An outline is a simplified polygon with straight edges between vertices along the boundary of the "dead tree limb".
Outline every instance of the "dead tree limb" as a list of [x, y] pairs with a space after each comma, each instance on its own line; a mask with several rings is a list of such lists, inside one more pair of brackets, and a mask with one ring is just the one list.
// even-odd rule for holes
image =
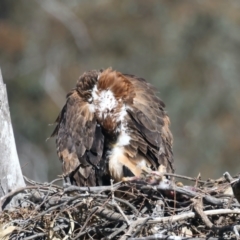
[[[6, 87], [3, 81], [2, 75], [0, 69], [0, 167], [0, 197], [2, 197], [7, 194], [7, 193], [25, 185], [19, 161], [15, 143], [15, 140], [12, 127], [7, 94]], [[11, 204], [15, 204], [16, 199]]]

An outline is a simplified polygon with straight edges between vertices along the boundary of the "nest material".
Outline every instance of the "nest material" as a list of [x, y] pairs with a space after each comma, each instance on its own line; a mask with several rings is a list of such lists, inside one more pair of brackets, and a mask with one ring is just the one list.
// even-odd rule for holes
[[[94, 187], [82, 187], [70, 186], [64, 189], [54, 184], [57, 180], [46, 184], [37, 183], [25, 178], [29, 185], [8, 194], [1, 199], [0, 205], [3, 210], [0, 214], [0, 239], [85, 239], [118, 239], [122, 240], [179, 239], [234, 239], [239, 238], [240, 206], [232, 191], [233, 185], [234, 194], [238, 192], [236, 187], [239, 181], [225, 176], [217, 180], [202, 181], [198, 179], [175, 175], [175, 178], [180, 177], [190, 180], [189, 185], [175, 184], [164, 178], [156, 185], [150, 185], [144, 179], [114, 184], [110, 186]], [[4, 210], [14, 195], [25, 193], [19, 207], [11, 210]]]

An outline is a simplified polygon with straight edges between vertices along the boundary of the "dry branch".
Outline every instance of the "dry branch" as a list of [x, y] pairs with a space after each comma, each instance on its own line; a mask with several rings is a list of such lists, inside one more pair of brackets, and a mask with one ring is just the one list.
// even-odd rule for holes
[[[202, 181], [192, 186], [177, 187], [172, 182], [168, 185], [161, 183], [157, 186], [148, 185], [143, 179], [141, 181], [118, 183], [112, 186], [96, 187], [79, 187], [71, 186], [64, 189], [51, 183], [47, 184], [42, 184], [26, 179], [31, 185], [14, 191], [6, 195], [2, 200], [3, 211], [0, 215], [0, 226], [12, 226], [11, 231], [9, 235], [9, 239], [18, 239], [20, 236], [25, 239], [45, 239], [49, 238], [64, 239], [109, 239], [134, 240], [141, 239], [145, 240], [152, 239], [171, 239], [175, 240], [180, 239], [231, 239], [239, 237], [240, 208], [235, 198], [225, 194], [226, 190], [230, 187], [230, 183], [224, 178], [220, 181]], [[24, 191], [28, 194], [22, 200], [28, 202], [28, 207], [24, 208], [20, 207], [16, 209], [18, 211], [11, 212], [4, 210], [13, 196]], [[158, 208], [157, 204], [160, 201], [164, 208]], [[234, 178], [233, 182], [238, 182]]]
[[[10, 191], [20, 187], [25, 186], [21, 170], [17, 153], [11, 120], [9, 109], [8, 102], [6, 87], [3, 81], [1, 71], [0, 69], [0, 167], [0, 197], [2, 197]], [[17, 200], [15, 197], [15, 201], [12, 201], [10, 206], [14, 206]]]

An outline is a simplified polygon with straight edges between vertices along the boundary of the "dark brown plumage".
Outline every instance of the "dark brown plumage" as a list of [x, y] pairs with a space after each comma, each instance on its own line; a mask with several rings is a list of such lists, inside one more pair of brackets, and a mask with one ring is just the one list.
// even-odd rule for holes
[[135, 76], [114, 71], [110, 69], [102, 71], [94, 71], [85, 72], [79, 79], [75, 88], [68, 94], [66, 103], [59, 115], [56, 121], [57, 125], [52, 135], [57, 137], [56, 143], [58, 155], [63, 164], [63, 173], [65, 177], [69, 177], [72, 184], [83, 186], [105, 185], [110, 183], [111, 178], [118, 181], [127, 176], [140, 176], [143, 168], [150, 168], [155, 171], [165, 172], [174, 172], [173, 164], [172, 141], [172, 135], [169, 129], [170, 120], [164, 110], [165, 105], [156, 95], [155, 91], [152, 86], [143, 79]]

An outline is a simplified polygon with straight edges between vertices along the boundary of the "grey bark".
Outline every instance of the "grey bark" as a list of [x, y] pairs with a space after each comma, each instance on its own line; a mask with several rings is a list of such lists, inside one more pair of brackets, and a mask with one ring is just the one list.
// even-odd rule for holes
[[[0, 68], [0, 197], [4, 196], [7, 193], [25, 185], [19, 161], [15, 143], [15, 140], [12, 127], [7, 94], [6, 85], [4, 84]], [[16, 198], [11, 202], [10, 206], [15, 205], [17, 199]]]

